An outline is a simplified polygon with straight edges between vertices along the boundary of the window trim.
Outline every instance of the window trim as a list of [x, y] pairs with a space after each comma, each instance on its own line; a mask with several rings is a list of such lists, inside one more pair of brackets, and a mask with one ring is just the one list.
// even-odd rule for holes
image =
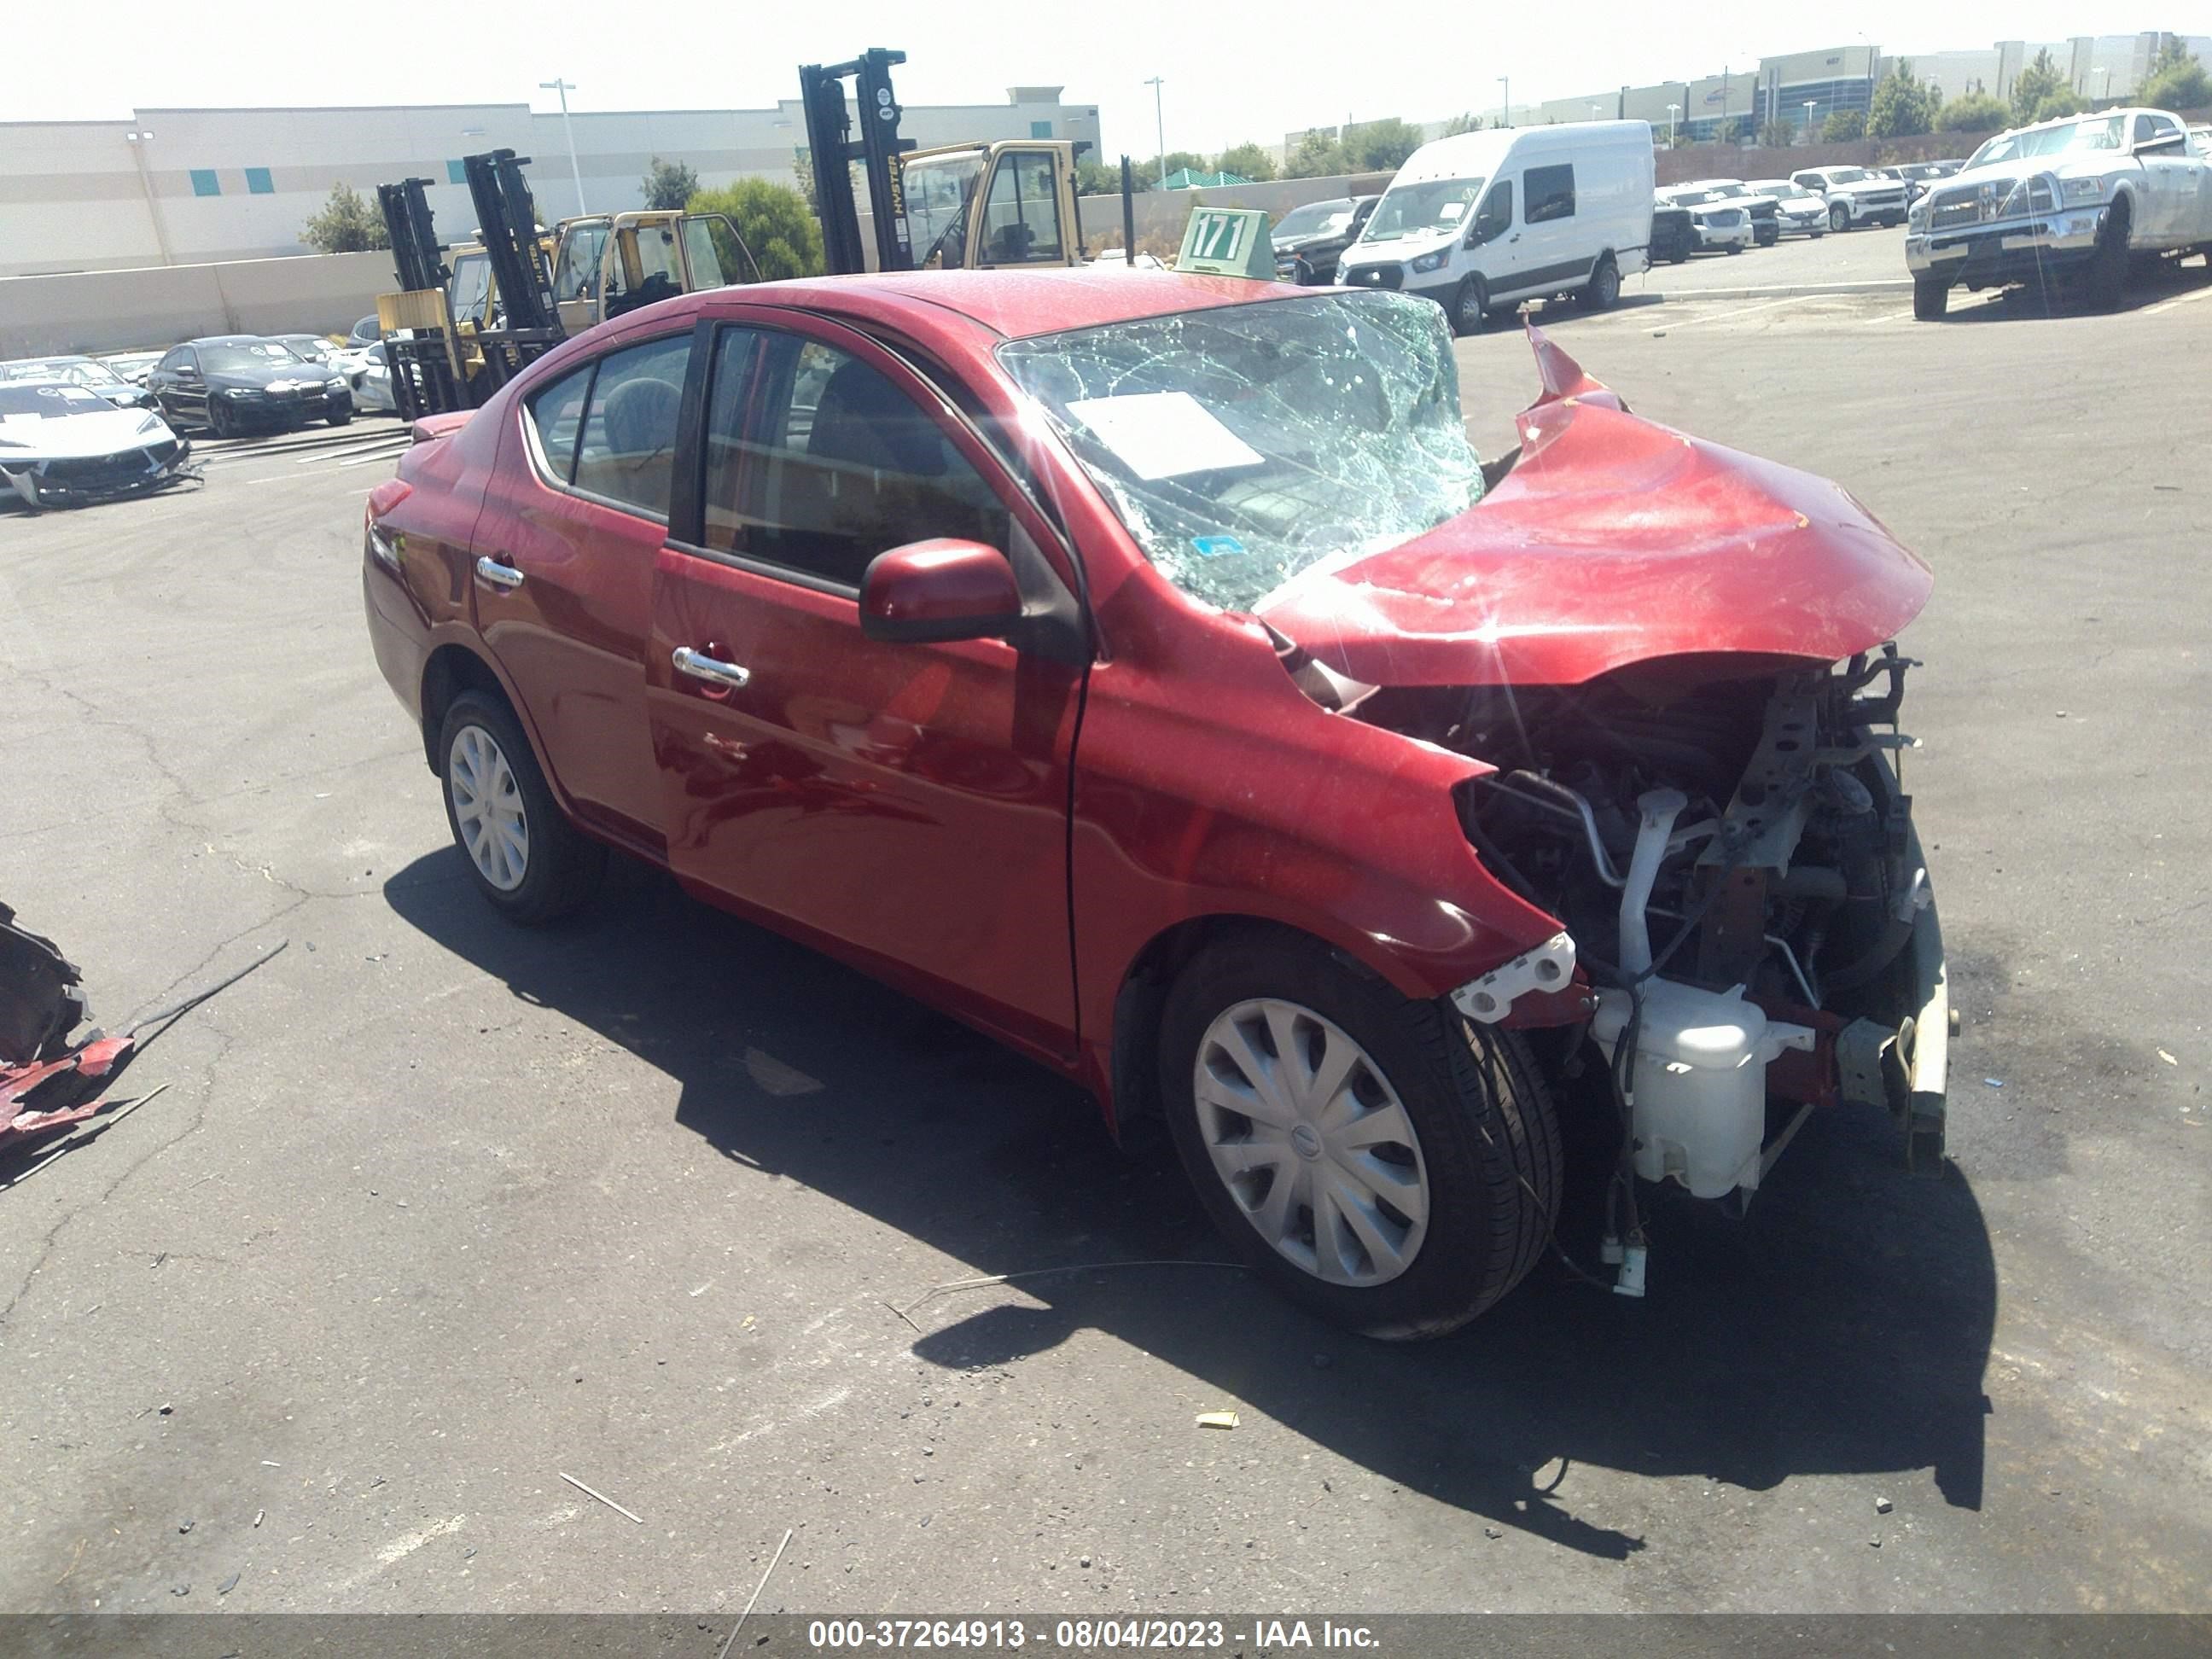
[[[858, 601], [859, 589], [800, 569], [704, 545], [704, 416], [715, 339], [726, 328], [786, 334], [824, 345], [868, 362], [931, 417], [1039, 550], [1045, 570], [1088, 611], [1080, 558], [1053, 514], [1048, 514], [945, 386], [959, 384], [957, 375], [921, 364], [908, 351], [859, 327], [848, 319], [817, 311], [740, 303], [700, 315], [686, 390], [686, 421], [679, 440], [669, 533], [665, 544], [670, 550], [826, 595]], [[1071, 588], [1048, 549], [1055, 546], [1078, 586]], [[1015, 551], [1000, 549], [1019, 578]], [[1096, 624], [1085, 623], [1095, 641]]]
[[697, 331], [684, 329], [618, 340], [580, 367], [590, 370], [569, 468], [572, 479], [580, 454], [583, 434], [589, 420], [601, 368], [608, 358], [629, 349], [689, 337], [692, 349], [687, 360], [683, 404], [679, 406], [678, 428], [671, 458], [672, 471], [670, 513], [655, 513], [635, 503], [614, 499], [550, 477], [532, 409], [538, 395], [567, 377], [570, 370], [549, 377], [545, 383], [517, 400], [519, 418], [523, 424], [526, 447], [534, 474], [544, 487], [647, 523], [658, 523], [665, 529], [672, 524], [679, 480], [677, 470], [684, 465], [691, 410], [691, 386], [697, 359]]

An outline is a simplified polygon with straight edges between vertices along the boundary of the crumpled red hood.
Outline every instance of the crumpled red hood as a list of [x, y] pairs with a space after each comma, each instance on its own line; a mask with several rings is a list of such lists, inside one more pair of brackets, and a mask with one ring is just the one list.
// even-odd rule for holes
[[1921, 610], [1932, 588], [1931, 571], [1837, 483], [1693, 438], [1640, 418], [1531, 326], [1544, 395], [1518, 417], [1523, 451], [1511, 473], [1475, 507], [1394, 549], [1295, 576], [1257, 608], [1267, 622], [1331, 667], [1370, 685], [1571, 684], [1656, 658], [1722, 653], [1835, 661], [1891, 638]]

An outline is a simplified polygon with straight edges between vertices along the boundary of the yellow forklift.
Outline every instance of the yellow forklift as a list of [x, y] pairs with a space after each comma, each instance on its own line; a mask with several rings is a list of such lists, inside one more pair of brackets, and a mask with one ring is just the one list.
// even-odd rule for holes
[[[905, 53], [876, 47], [842, 64], [801, 66], [801, 93], [828, 270], [833, 276], [878, 270], [1067, 266], [1085, 263], [1074, 166], [1085, 143], [1043, 139], [951, 145], [921, 150], [898, 135], [902, 110], [890, 83], [890, 69], [906, 61]], [[872, 248], [864, 236], [849, 163], [860, 163], [872, 212]], [[854, 82], [860, 131], [855, 137], [846, 82]]]
[[400, 290], [379, 297], [378, 312], [396, 404], [407, 418], [479, 406], [527, 362], [574, 333], [659, 299], [726, 283], [721, 246], [751, 261], [735, 226], [726, 216], [661, 210], [580, 216], [543, 230], [522, 169], [530, 160], [504, 149], [464, 158], [464, 170], [480, 224], [477, 240], [448, 250], [439, 246], [422, 178], [380, 187], [379, 197], [392, 247]]

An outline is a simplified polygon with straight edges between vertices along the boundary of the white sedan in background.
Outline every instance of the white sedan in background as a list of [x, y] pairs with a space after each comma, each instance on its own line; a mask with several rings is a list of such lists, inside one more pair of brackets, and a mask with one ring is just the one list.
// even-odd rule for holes
[[1829, 227], [1828, 207], [1823, 199], [1784, 178], [1749, 180], [1744, 188], [1753, 193], [1775, 201], [1780, 228], [1784, 234], [1797, 233], [1815, 240], [1826, 234]]
[[389, 412], [396, 410], [385, 345], [381, 341], [364, 348], [341, 351], [333, 361], [334, 365], [351, 386], [356, 410], [363, 412]]

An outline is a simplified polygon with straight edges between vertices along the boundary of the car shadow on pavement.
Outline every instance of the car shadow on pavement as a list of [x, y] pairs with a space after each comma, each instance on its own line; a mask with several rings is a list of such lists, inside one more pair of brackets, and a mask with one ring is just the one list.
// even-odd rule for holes
[[2093, 319], [2114, 314], [2125, 315], [2197, 293], [2212, 283], [2212, 257], [2185, 264], [2161, 264], [2131, 276], [2123, 300], [2112, 313], [2103, 310], [2076, 289], [2031, 283], [1974, 292], [1954, 289], [1944, 322], [1954, 324], [1986, 324], [2009, 319]]
[[[1088, 1097], [988, 1040], [824, 957], [687, 898], [669, 878], [617, 860], [606, 892], [570, 924], [539, 933], [509, 927], [476, 898], [450, 847], [398, 871], [384, 889], [392, 910], [441, 946], [660, 1070], [682, 1085], [676, 1120], [734, 1162], [797, 1182], [987, 1275], [1044, 1273], [1006, 1291], [904, 1293], [917, 1357], [944, 1367], [1012, 1366], [1087, 1328], [1103, 1332], [1194, 1377], [1218, 1403], [1267, 1417], [1393, 1484], [1595, 1558], [1625, 1559], [1646, 1540], [1585, 1506], [1619, 1488], [1574, 1479], [1577, 1465], [1769, 1490], [1797, 1475], [1929, 1470], [1953, 1506], [1980, 1507], [1985, 1398], [1981, 1387], [1996, 1301], [1990, 1246], [1970, 1186], [1955, 1169], [1939, 1180], [1906, 1175], [1887, 1121], [1839, 1113], [1807, 1126], [1743, 1220], [1645, 1189], [1653, 1247], [1649, 1297], [1633, 1302], [1589, 1288], [1547, 1260], [1500, 1306], [1453, 1338], [1405, 1347], [1368, 1342], [1318, 1323], [1238, 1271], [1187, 1265], [1227, 1260], [1170, 1158], [1118, 1152]], [[1666, 1501], [1656, 1493], [1632, 1504], [1638, 1517]], [[1112, 1263], [1186, 1263], [1112, 1271]]]

